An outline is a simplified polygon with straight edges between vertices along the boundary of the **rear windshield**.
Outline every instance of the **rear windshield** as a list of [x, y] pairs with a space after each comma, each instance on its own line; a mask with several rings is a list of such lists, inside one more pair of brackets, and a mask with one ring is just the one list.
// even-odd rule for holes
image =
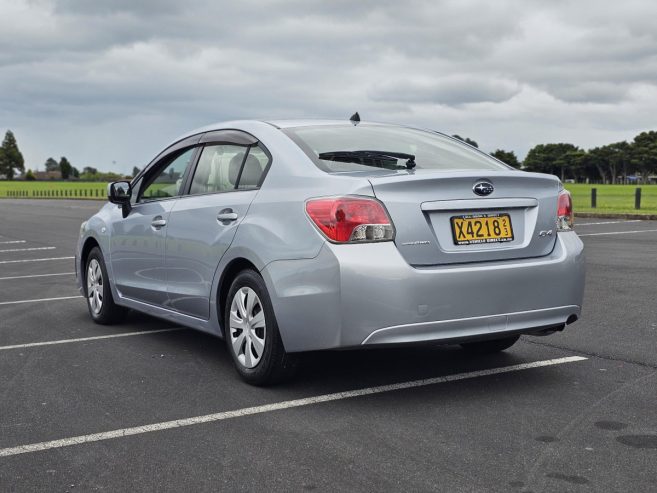
[[[343, 126], [337, 125], [298, 127], [283, 130], [311, 158], [320, 169], [332, 173], [339, 172], [372, 171], [372, 167], [377, 167], [377, 162], [366, 163], [348, 162], [320, 159], [319, 154], [328, 152], [369, 150], [410, 154], [415, 156], [416, 169], [441, 170], [505, 170], [509, 168], [485, 154], [455, 140], [436, 133], [402, 127], [367, 124], [352, 125], [347, 124]], [[405, 160], [398, 160], [399, 169], [404, 169]]]

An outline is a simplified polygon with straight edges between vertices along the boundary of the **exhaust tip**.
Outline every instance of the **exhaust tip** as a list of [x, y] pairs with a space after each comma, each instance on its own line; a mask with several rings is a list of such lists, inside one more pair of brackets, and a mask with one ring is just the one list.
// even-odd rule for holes
[[578, 316], [574, 314], [571, 314], [567, 319], [566, 324], [569, 325], [577, 321], [578, 320]]

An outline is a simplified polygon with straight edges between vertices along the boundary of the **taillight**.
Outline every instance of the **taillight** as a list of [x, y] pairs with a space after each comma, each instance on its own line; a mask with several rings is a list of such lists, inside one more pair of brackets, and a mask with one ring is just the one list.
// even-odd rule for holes
[[314, 223], [329, 240], [339, 243], [352, 243], [382, 241], [388, 241], [394, 239], [394, 230], [392, 222], [382, 204], [377, 199], [360, 197], [332, 197], [326, 198], [311, 199], [306, 202], [306, 212]]
[[558, 198], [557, 228], [558, 231], [567, 231], [572, 229], [574, 224], [574, 218], [571, 194], [565, 189], [559, 193]]

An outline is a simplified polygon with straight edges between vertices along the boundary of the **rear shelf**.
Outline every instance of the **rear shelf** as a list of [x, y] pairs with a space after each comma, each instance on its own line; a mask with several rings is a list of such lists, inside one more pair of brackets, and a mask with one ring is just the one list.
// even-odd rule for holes
[[[396, 230], [395, 242], [400, 252], [409, 264], [420, 266], [513, 259], [544, 256], [553, 250], [556, 238], [557, 195], [560, 183], [555, 176], [517, 171], [488, 171], [440, 172], [419, 170], [414, 173], [370, 178], [375, 195], [383, 202], [391, 217]], [[479, 236], [500, 236], [503, 241], [481, 239], [468, 243], [459, 238], [465, 244], [458, 244], [453, 232], [461, 227], [474, 227]], [[491, 215], [508, 215], [513, 233], [496, 235], [491, 230], [493, 222], [487, 224], [481, 219]], [[477, 197], [472, 188], [480, 181], [489, 181], [495, 189], [488, 197]], [[475, 216], [456, 227], [452, 218], [464, 219]], [[498, 220], [497, 226], [507, 226], [500, 217], [492, 217]]]

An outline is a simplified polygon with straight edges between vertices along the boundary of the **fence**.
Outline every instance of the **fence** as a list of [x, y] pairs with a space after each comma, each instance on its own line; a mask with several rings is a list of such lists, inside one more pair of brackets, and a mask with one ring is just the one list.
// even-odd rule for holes
[[6, 190], [6, 197], [13, 198], [93, 198], [106, 199], [106, 191], [100, 188], [86, 189], [75, 188], [73, 189], [48, 189], [38, 190], [40, 189], [27, 190], [23, 189], [11, 190]]
[[[634, 200], [634, 207], [637, 211], [641, 209], [641, 203], [642, 189], [639, 187], [635, 189]], [[597, 208], [597, 188], [591, 188], [591, 208]]]

